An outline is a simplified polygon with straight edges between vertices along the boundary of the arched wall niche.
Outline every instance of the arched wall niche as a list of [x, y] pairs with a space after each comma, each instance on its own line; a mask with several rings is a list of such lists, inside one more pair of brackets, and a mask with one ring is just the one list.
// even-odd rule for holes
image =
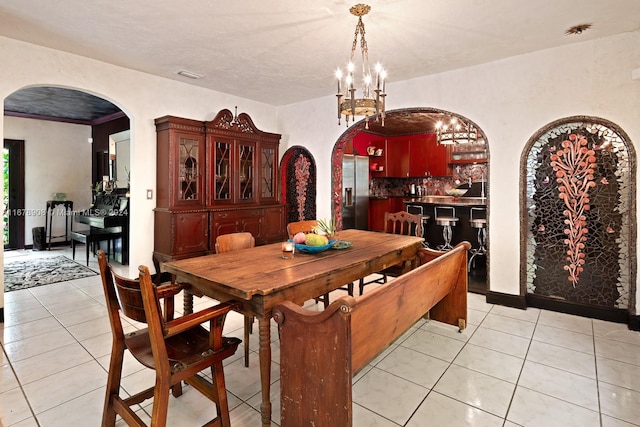
[[603, 118], [584, 116], [573, 116], [557, 120], [543, 127], [530, 138], [522, 152], [520, 168], [521, 184], [520, 206], [521, 236], [520, 293], [526, 297], [527, 305], [591, 317], [626, 323], [635, 310], [636, 278], [636, 154], [628, 135], [616, 124]]
[[280, 164], [281, 182], [281, 200], [286, 206], [285, 223], [316, 219], [316, 206], [317, 174], [316, 163], [311, 153], [305, 148], [301, 146], [293, 146], [286, 151], [283, 156]]

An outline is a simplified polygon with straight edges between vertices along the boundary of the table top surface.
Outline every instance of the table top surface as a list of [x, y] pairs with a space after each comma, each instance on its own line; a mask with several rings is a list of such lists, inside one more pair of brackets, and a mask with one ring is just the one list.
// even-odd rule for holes
[[179, 280], [184, 280], [197, 286], [214, 286], [237, 298], [249, 300], [255, 295], [270, 295], [298, 285], [314, 281], [330, 280], [329, 277], [356, 267], [363, 268], [364, 264], [395, 254], [399, 257], [402, 252], [410, 248], [420, 248], [423, 238], [352, 229], [339, 231], [339, 240], [352, 242], [352, 247], [345, 249], [329, 249], [323, 252], [312, 254], [296, 252], [293, 259], [282, 259], [281, 243], [278, 243], [225, 253], [208, 255], [164, 263], [162, 269], [178, 276]]

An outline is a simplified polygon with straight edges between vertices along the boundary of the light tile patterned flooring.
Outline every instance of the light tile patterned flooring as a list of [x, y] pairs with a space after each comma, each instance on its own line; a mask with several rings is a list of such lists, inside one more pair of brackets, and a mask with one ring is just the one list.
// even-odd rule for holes
[[[640, 426], [640, 333], [630, 331], [623, 325], [530, 308], [525, 311], [486, 303], [482, 295], [469, 294], [469, 327], [461, 334], [453, 327], [436, 322], [419, 322], [355, 377], [353, 390], [354, 425], [363, 427], [474, 426], [598, 426], [609, 427]], [[99, 276], [5, 293], [5, 324], [0, 324], [2, 351], [0, 358], [0, 426], [96, 426], [100, 423], [110, 350], [111, 336]], [[251, 340], [251, 367], [243, 368], [242, 347], [227, 361], [225, 370], [233, 427], [254, 427], [260, 425], [257, 338], [254, 334]], [[170, 399], [169, 426], [201, 425], [213, 416], [213, 405], [187, 386], [183, 397]], [[153, 373], [129, 358], [126, 363], [122, 388], [133, 394], [153, 383]], [[273, 425], [279, 425], [279, 355], [276, 329], [274, 325], [272, 380]], [[227, 317], [226, 334], [242, 337], [243, 316], [233, 314]], [[18, 257], [69, 254], [67, 249], [42, 253], [7, 253], [5, 263]], [[139, 411], [148, 421], [149, 401]], [[211, 304], [211, 300], [201, 299], [195, 307]], [[319, 305], [309, 302], [308, 308], [320, 309]], [[90, 265], [97, 270], [94, 258]]]

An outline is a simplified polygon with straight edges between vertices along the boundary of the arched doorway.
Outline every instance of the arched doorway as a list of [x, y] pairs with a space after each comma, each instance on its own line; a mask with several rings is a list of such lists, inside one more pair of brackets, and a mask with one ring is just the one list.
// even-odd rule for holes
[[635, 151], [626, 133], [612, 122], [598, 117], [577, 116], [564, 118], [548, 124], [533, 135], [524, 149], [521, 160], [521, 293], [526, 296], [528, 305], [624, 323], [635, 308], [636, 279], [636, 247], [635, 182], [636, 178]]
[[[128, 151], [124, 156], [117, 156], [114, 150], [110, 153], [110, 136], [130, 128], [129, 118], [120, 108], [108, 100], [80, 89], [42, 85], [34, 85], [17, 90], [5, 98], [4, 133], [19, 135], [27, 141], [25, 152], [27, 163], [23, 176], [26, 182], [24, 211], [27, 215], [23, 216], [26, 247], [31, 247], [32, 229], [45, 225], [45, 203], [52, 198], [66, 198], [73, 201], [75, 210], [87, 209], [92, 201], [92, 191], [97, 181], [117, 170], [130, 170], [130, 165], [123, 162], [131, 157]], [[66, 238], [64, 221], [52, 221], [53, 234]], [[64, 238], [59, 238], [51, 244], [69, 244]], [[114, 174], [110, 179], [116, 179]]]
[[[488, 138], [475, 123], [465, 117], [446, 111], [433, 108], [419, 107], [390, 110], [386, 114], [384, 127], [372, 120], [369, 123], [369, 129], [365, 130], [365, 122], [362, 120], [350, 126], [337, 140], [333, 149], [331, 162], [332, 192], [332, 215], [339, 227], [343, 227], [342, 208], [344, 191], [342, 187], [343, 179], [343, 158], [352, 141], [362, 132], [373, 133], [380, 135], [382, 139], [397, 136], [434, 134], [437, 122], [445, 116], [452, 116], [457, 117], [473, 125], [483, 137], [486, 151], [485, 157], [480, 161], [472, 160], [466, 163], [462, 160], [447, 160], [447, 176], [430, 177], [429, 184], [438, 190], [438, 194], [444, 195], [444, 189], [468, 182], [469, 178], [475, 181], [482, 181], [483, 191], [487, 193], [485, 203], [488, 216], [489, 210], [489, 193], [488, 188], [489, 164], [488, 160], [489, 150]], [[486, 291], [488, 283], [489, 253], [486, 253], [486, 268], [476, 288], [480, 292]], [[426, 177], [410, 177], [411, 182], [422, 182]], [[474, 246], [478, 245], [475, 235], [469, 239]], [[486, 228], [487, 237], [490, 231]], [[489, 248], [489, 239], [486, 244]]]

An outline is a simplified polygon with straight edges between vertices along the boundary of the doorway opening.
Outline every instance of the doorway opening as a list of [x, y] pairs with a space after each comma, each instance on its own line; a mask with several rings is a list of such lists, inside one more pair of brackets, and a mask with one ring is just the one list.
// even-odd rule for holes
[[[457, 204], [471, 203], [483, 209], [483, 217], [488, 221], [481, 231], [474, 227], [469, 204], [455, 209], [461, 216], [453, 237], [455, 243], [462, 240], [468, 240], [476, 250], [482, 250], [469, 267], [469, 291], [485, 294], [489, 287], [490, 249], [489, 214], [489, 141], [477, 124], [467, 118], [451, 112], [428, 107], [413, 107], [386, 112], [385, 127], [375, 122], [369, 122], [369, 129], [365, 129], [365, 121], [361, 120], [352, 125], [339, 137], [334, 146], [331, 161], [331, 175], [332, 215], [341, 230], [345, 226], [344, 205], [348, 195], [344, 183], [343, 159], [345, 155], [353, 154], [369, 156], [369, 179], [368, 229], [378, 231], [383, 231], [375, 225], [383, 222], [375, 220], [386, 212], [404, 210], [413, 188], [421, 187], [423, 195], [436, 196], [437, 202], [425, 201], [426, 212], [431, 217], [426, 226], [425, 238], [430, 245], [436, 247], [442, 244], [443, 230], [433, 222], [435, 205], [440, 204], [438, 197], [445, 197], [451, 189], [465, 188], [475, 200]], [[478, 131], [478, 144], [463, 143], [452, 145], [437, 144], [436, 133], [436, 124], [451, 115], [472, 124]], [[416, 140], [415, 147], [428, 147], [411, 152], [412, 140]], [[482, 151], [475, 151], [477, 145], [482, 145]]]
[[3, 170], [4, 192], [3, 196], [4, 208], [3, 218], [4, 226], [4, 233], [3, 238], [5, 250], [19, 249], [23, 249], [25, 245], [25, 221], [24, 217], [25, 207], [25, 184], [24, 180], [25, 172], [24, 149], [24, 140], [20, 140], [4, 139], [3, 156]]

